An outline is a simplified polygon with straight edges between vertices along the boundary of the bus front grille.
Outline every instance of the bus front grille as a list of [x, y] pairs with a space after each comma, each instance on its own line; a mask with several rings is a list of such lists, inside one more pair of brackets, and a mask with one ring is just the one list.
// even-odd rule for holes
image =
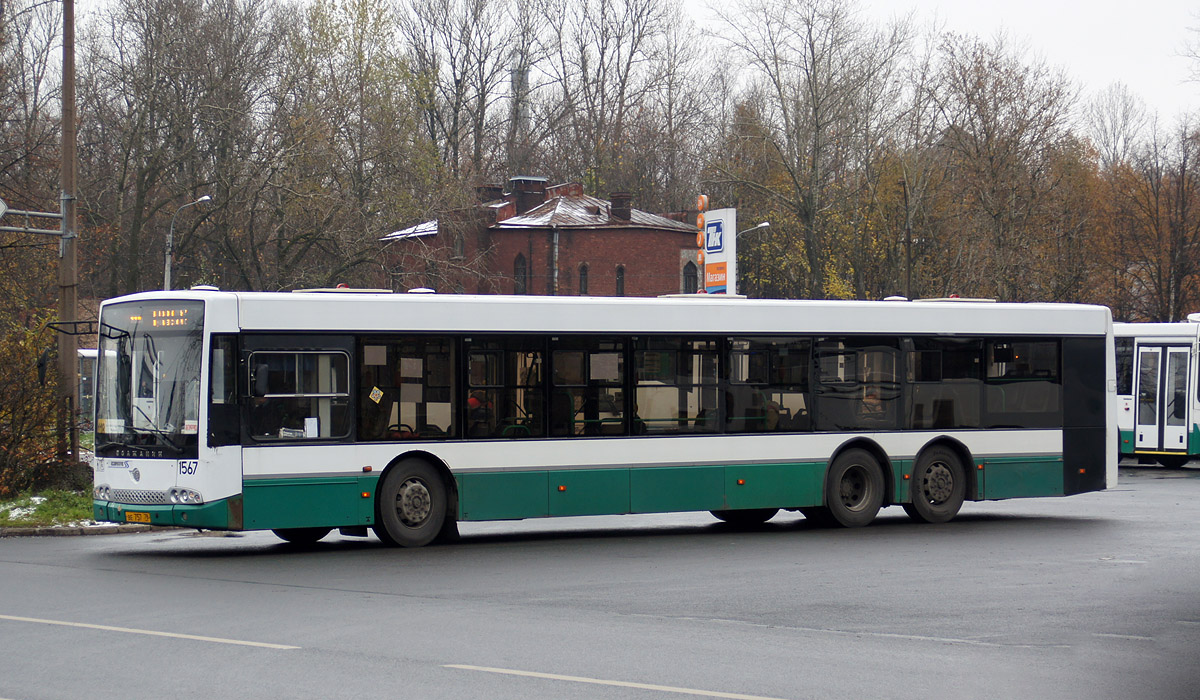
[[111, 491], [110, 498], [111, 502], [127, 504], [146, 505], [164, 505], [170, 503], [167, 493], [163, 491], [120, 489], [115, 489]]

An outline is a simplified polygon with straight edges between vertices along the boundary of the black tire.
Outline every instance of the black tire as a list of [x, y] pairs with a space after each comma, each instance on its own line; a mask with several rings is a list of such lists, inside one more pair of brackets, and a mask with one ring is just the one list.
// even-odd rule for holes
[[916, 461], [912, 481], [911, 503], [904, 504], [904, 511], [915, 521], [929, 523], [940, 523], [949, 521], [958, 513], [965, 499], [966, 489], [966, 472], [961, 460], [953, 450], [943, 446], [935, 446], [922, 453]]
[[447, 490], [440, 473], [427, 462], [417, 459], [406, 459], [389, 468], [377, 490], [377, 521], [373, 528], [380, 540], [390, 545], [408, 547], [424, 546], [436, 538], [444, 525], [447, 509]]
[[728, 524], [739, 527], [745, 527], [759, 525], [766, 522], [778, 513], [778, 508], [762, 508], [760, 509], [716, 510], [710, 512], [714, 517]]
[[320, 540], [330, 532], [333, 528], [311, 527], [305, 528], [297, 528], [275, 529], [271, 531], [281, 539], [289, 543], [296, 544], [312, 544]]
[[866, 450], [856, 448], [845, 451], [835, 459], [828, 472], [825, 485], [826, 507], [832, 522], [843, 527], [862, 527], [871, 523], [882, 506], [885, 492], [883, 471], [878, 461]]
[[1156, 455], [1155, 458], [1163, 467], [1170, 469], [1179, 469], [1186, 465], [1188, 461], [1188, 457], [1184, 455]]

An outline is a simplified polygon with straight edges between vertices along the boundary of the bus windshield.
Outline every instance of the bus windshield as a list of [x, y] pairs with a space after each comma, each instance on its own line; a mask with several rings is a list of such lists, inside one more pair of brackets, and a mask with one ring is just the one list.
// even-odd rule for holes
[[194, 458], [197, 453], [199, 425], [199, 394], [203, 336], [203, 302], [141, 301], [106, 306], [101, 314], [99, 340], [96, 396], [96, 455], [102, 456]]

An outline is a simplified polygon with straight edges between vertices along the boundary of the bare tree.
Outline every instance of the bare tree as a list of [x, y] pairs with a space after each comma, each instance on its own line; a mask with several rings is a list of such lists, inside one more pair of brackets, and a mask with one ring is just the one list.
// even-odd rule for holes
[[640, 109], [663, 78], [663, 36], [670, 17], [670, 8], [660, 0], [545, 0], [540, 11], [549, 25], [544, 37], [547, 60], [541, 65], [547, 85], [541, 92], [542, 135], [553, 142], [545, 158], [556, 175], [584, 173], [585, 186], [596, 193], [635, 188], [631, 171], [621, 159], [632, 154], [632, 131]]
[[1091, 100], [1086, 107], [1084, 117], [1088, 132], [1101, 157], [1101, 166], [1106, 172], [1126, 161], [1138, 143], [1148, 123], [1145, 106], [1143, 102], [1131, 92], [1125, 84], [1117, 82], [1110, 85]]
[[1134, 308], [1132, 320], [1168, 322], [1182, 320], [1200, 301], [1200, 142], [1191, 122], [1185, 120], [1169, 135], [1156, 131], [1134, 159], [1134, 168], [1126, 172], [1117, 193], [1119, 198], [1114, 216], [1115, 265], [1125, 287], [1132, 290]]
[[1031, 293], [1026, 274], [1031, 257], [1039, 247], [1041, 227], [1038, 208], [1058, 184], [1051, 166], [1053, 153], [1065, 147], [1073, 92], [1067, 77], [1038, 60], [1025, 61], [1020, 52], [1011, 50], [1002, 34], [991, 42], [949, 35], [943, 44], [940, 80], [935, 90], [936, 103], [946, 128], [941, 142], [957, 188], [952, 201], [957, 202], [955, 226], [941, 242], [949, 257], [943, 267], [951, 286], [968, 293], [994, 295], [1007, 300], [1028, 300]]
[[[401, 14], [401, 27], [408, 44], [412, 64], [419, 80], [421, 101], [429, 137], [440, 146], [443, 160], [455, 178], [469, 172], [468, 178], [479, 179], [485, 176], [486, 125], [503, 97], [501, 89], [509, 67], [505, 62], [514, 52], [515, 31], [528, 33], [529, 24], [515, 25], [509, 21], [504, 0], [409, 0], [408, 12]], [[527, 69], [529, 54], [518, 55], [517, 70]], [[530, 19], [522, 13], [523, 5], [518, 7], [516, 20]]]
[[[826, 296], [826, 275], [831, 260], [830, 217], [839, 172], [847, 168], [845, 147], [848, 141], [865, 134], [861, 126], [879, 118], [879, 114], [865, 114], [863, 110], [882, 106], [870, 93], [883, 83], [907, 43], [907, 33], [901, 25], [875, 32], [858, 17], [855, 5], [831, 0], [740, 0], [729, 9], [716, 12], [729, 28], [732, 46], [743, 56], [756, 91], [762, 96], [762, 117], [769, 130], [767, 139], [786, 178], [786, 185], [746, 181], [740, 184], [790, 210], [800, 227], [806, 279], [803, 288], [789, 291], [817, 299]], [[733, 167], [717, 165], [718, 170], [737, 181]]]
[[92, 209], [110, 211], [109, 225], [119, 233], [110, 252], [115, 262], [104, 289], [108, 295], [153, 287], [158, 281], [151, 260], [162, 260], [160, 251], [165, 243], [165, 224], [175, 205], [184, 203], [197, 183], [189, 180], [188, 164], [195, 159], [197, 144], [195, 119], [205, 86], [197, 75], [196, 56], [206, 53], [190, 29], [203, 24], [204, 0], [115, 0], [85, 28], [81, 44], [88, 59], [80, 62], [80, 159], [89, 164], [81, 190], [86, 192]]

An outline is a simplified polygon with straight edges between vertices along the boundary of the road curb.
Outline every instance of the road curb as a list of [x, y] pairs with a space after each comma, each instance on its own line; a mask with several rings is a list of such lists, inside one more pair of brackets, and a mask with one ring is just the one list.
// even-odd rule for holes
[[135, 524], [131, 525], [118, 524], [110, 525], [86, 526], [72, 526], [62, 527], [54, 526], [32, 527], [0, 527], [0, 538], [11, 537], [59, 536], [81, 536], [122, 534], [148, 532], [152, 530], [155, 526]]

